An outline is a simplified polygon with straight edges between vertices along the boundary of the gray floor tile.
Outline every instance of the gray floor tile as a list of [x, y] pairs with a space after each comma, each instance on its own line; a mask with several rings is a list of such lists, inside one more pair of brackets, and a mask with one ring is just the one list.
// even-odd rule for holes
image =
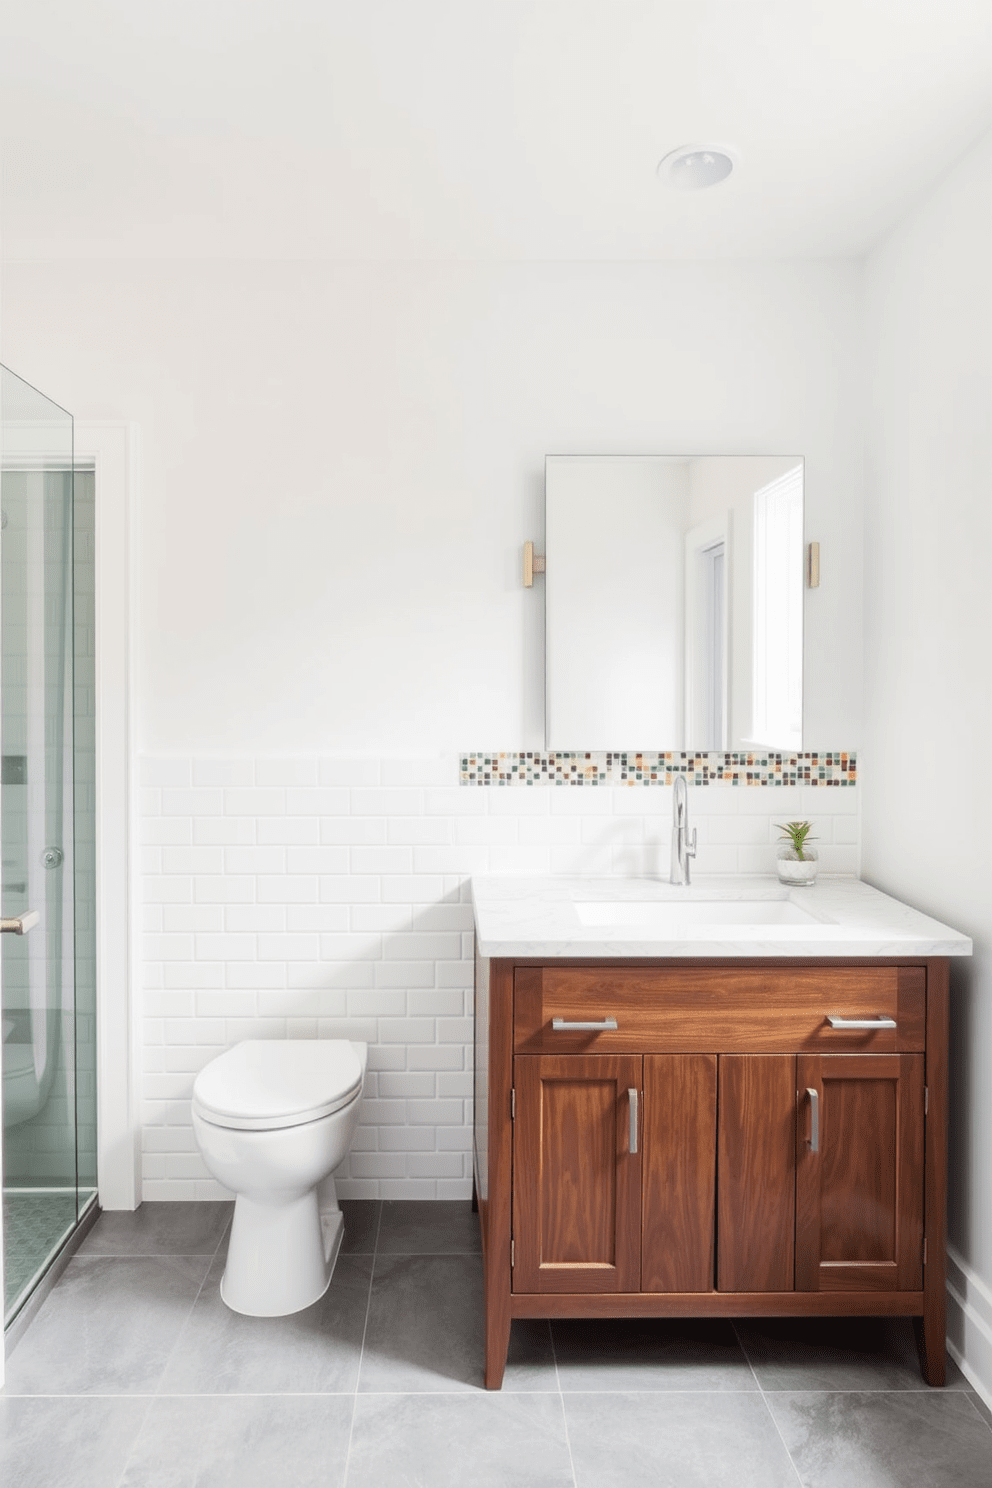
[[636, 1390], [757, 1391], [758, 1386], [730, 1322], [722, 1319], [618, 1319], [554, 1320], [551, 1332], [563, 1391], [632, 1391]]
[[560, 1396], [491, 1394], [470, 1396], [359, 1396], [356, 1408], [347, 1482], [348, 1488], [466, 1488], [574, 1488]]
[[[376, 1255], [359, 1390], [363, 1392], [396, 1392], [461, 1391], [484, 1387], [484, 1337], [481, 1257], [470, 1255]], [[536, 1325], [526, 1322], [513, 1325], [503, 1392], [558, 1390], [548, 1325], [539, 1321]]]
[[481, 1253], [481, 1243], [478, 1214], [472, 1212], [470, 1201], [384, 1201], [376, 1254], [426, 1254]]
[[760, 1393], [664, 1393], [565, 1395], [564, 1404], [577, 1488], [799, 1488], [795, 1471]]
[[87, 1399], [76, 1397], [64, 1398], [0, 1397], [0, 1483], [13, 1488], [107, 1488], [117, 1484], [131, 1448], [148, 1413], [150, 1401], [118, 1398]]
[[166, 1394], [291, 1393], [355, 1391], [367, 1312], [373, 1259], [370, 1255], [339, 1256], [328, 1292], [313, 1306], [288, 1317], [252, 1318], [231, 1311], [221, 1299], [219, 1286], [226, 1258], [221, 1254], [212, 1263], [211, 1270], [170, 1359], [159, 1389]]
[[508, 1393], [557, 1391], [559, 1387], [550, 1324], [546, 1319], [515, 1319], [511, 1325], [510, 1339], [502, 1387], [502, 1391]]
[[382, 1200], [339, 1200], [344, 1219], [344, 1232], [340, 1254], [374, 1253], [382, 1205]]
[[164, 1256], [156, 1257], [75, 1257], [7, 1360], [6, 1393], [21, 1395], [97, 1394], [137, 1394], [154, 1392], [210, 1265], [209, 1257]]
[[926, 1390], [915, 1393], [904, 1391], [861, 1393], [777, 1393], [765, 1397], [806, 1488], [851, 1488], [852, 1484], [878, 1485], [885, 1488], [989, 1488], [992, 1483], [992, 1434], [973, 1408], [966, 1392]]
[[202, 1202], [143, 1202], [135, 1212], [104, 1211], [80, 1247], [79, 1255], [147, 1256], [152, 1255], [213, 1255], [229, 1225], [233, 1211], [233, 1201], [206, 1201]]
[[[763, 1390], [919, 1390], [926, 1387], [921, 1375], [912, 1322], [909, 1318], [791, 1318], [738, 1320], [735, 1329]], [[947, 1388], [968, 1389], [968, 1385], [957, 1366], [947, 1358]]]
[[354, 1402], [353, 1397], [287, 1396], [158, 1399], [152, 1405], [121, 1482], [121, 1488], [282, 1488], [343, 1488]]
[[415, 1392], [465, 1390], [483, 1385], [482, 1271], [479, 1256], [377, 1255], [359, 1387], [361, 1391]]

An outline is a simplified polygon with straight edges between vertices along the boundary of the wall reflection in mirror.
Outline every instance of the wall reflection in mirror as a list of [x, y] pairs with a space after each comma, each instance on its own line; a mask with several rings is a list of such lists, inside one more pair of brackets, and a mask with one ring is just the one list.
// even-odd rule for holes
[[802, 457], [793, 456], [548, 456], [546, 463], [546, 741], [548, 749], [573, 750], [802, 750], [804, 558]]

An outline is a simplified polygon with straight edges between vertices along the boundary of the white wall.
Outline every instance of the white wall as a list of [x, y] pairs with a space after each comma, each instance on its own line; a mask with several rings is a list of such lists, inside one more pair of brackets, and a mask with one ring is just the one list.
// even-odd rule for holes
[[973, 936], [976, 954], [971, 964], [955, 964], [952, 986], [950, 1241], [952, 1288], [948, 1333], [976, 1382], [992, 1401], [992, 906], [988, 861], [992, 834], [992, 796], [983, 758], [992, 730], [989, 652], [992, 612], [988, 557], [992, 544], [992, 427], [989, 413], [992, 372], [992, 136], [976, 147], [866, 263], [866, 320], [870, 366], [866, 514], [866, 740], [859, 762], [864, 787], [863, 866], [865, 878]]
[[543, 457], [558, 453], [759, 453], [784, 449], [805, 455], [810, 534], [822, 542], [824, 586], [809, 598], [810, 748], [856, 748], [860, 722], [861, 481], [858, 270], [850, 263], [363, 266], [169, 263], [10, 263], [5, 270], [3, 359], [83, 418], [135, 418], [143, 428], [139, 740], [150, 753], [408, 752], [540, 747], [543, 735], [542, 594], [520, 588], [520, 545], [543, 531]]

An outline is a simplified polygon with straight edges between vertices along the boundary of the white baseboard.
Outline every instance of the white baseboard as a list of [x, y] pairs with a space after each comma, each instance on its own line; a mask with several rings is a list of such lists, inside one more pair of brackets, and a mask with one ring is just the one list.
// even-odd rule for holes
[[992, 1410], [992, 1291], [952, 1246], [948, 1246], [947, 1309], [947, 1337], [948, 1351], [972, 1387]]

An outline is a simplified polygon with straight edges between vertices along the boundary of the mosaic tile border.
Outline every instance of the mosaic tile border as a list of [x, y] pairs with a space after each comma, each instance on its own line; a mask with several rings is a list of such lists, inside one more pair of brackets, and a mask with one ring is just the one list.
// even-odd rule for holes
[[664, 752], [519, 752], [466, 754], [460, 757], [459, 784], [470, 786], [575, 786], [670, 785], [679, 773], [692, 785], [849, 787], [857, 784], [857, 758], [855, 752], [837, 751], [798, 754], [766, 752], [706, 753]]

